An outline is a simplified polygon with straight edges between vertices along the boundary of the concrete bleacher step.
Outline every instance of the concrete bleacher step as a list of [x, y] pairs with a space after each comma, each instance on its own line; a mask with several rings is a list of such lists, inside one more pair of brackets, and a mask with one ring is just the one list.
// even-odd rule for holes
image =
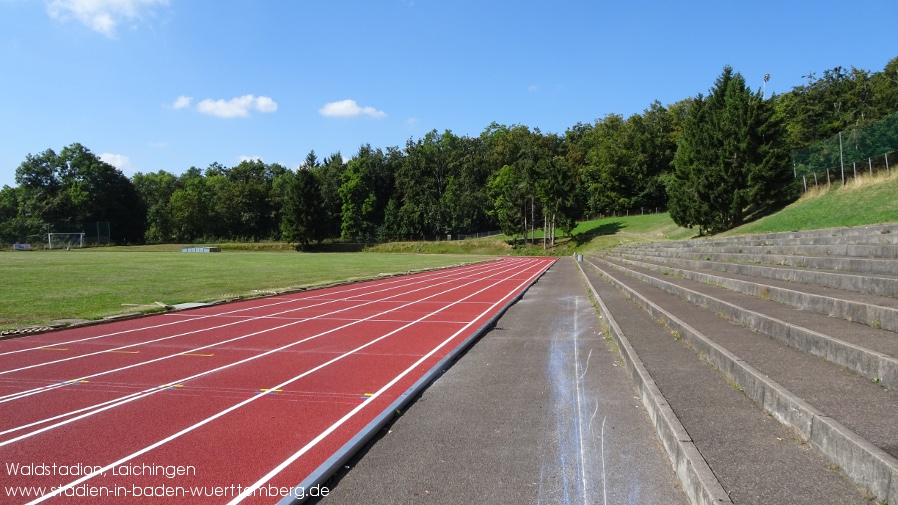
[[[791, 428], [768, 415], [756, 400], [736, 387], [734, 379], [722, 376], [727, 368], [716, 365], [709, 358], [700, 359], [696, 352], [708, 355], [684, 329], [673, 335], [674, 327], [667, 322], [662, 326], [609, 282], [609, 278], [583, 262], [583, 271], [594, 294], [610, 335], [615, 341], [657, 429], [659, 436], [694, 503], [766, 504], [771, 503], [870, 503], [834, 464], [826, 460], [797, 437]], [[756, 385], [752, 391], [762, 391]], [[702, 471], [706, 466], [711, 474]]]
[[[699, 238], [682, 243], [688, 247], [729, 247], [742, 245], [749, 246], [768, 246], [772, 245], [785, 246], [816, 245], [881, 245], [898, 244], [898, 232], [890, 233], [883, 234], [879, 233], [874, 234], [834, 236], [818, 236], [763, 239], [756, 236], [741, 236], [733, 240], [708, 238]], [[657, 242], [656, 245], [662, 245], [666, 242]]]
[[876, 258], [891, 259], [898, 258], [898, 245], [893, 244], [881, 245], [860, 244], [852, 245], [814, 244], [784, 245], [780, 244], [754, 245], [705, 245], [700, 247], [696, 244], [686, 245], [670, 244], [666, 246], [657, 246], [650, 249], [656, 251], [669, 251], [689, 253], [693, 255], [705, 253], [730, 254], [777, 255], [802, 256], [839, 257]]
[[778, 280], [798, 284], [803, 284], [873, 295], [898, 298], [898, 275], [884, 275], [874, 276], [832, 271], [812, 270], [773, 265], [761, 265], [653, 256], [650, 250], [632, 250], [625, 252], [617, 248], [608, 254], [616, 257], [645, 261], [664, 266], [729, 273], [762, 279]]
[[[702, 310], [683, 296], [686, 291], [667, 292], [645, 272], [638, 272], [640, 280], [613, 269], [622, 266], [589, 257], [587, 274], [613, 316], [628, 336], [626, 325], [633, 324], [632, 334], [641, 345], [634, 345], [635, 352], [646, 362], [657, 362], [655, 372], [675, 374], [687, 366], [680, 357], [670, 363], [675, 351], [664, 338], [644, 336], [651, 333], [633, 310], [637, 305], [620, 303], [614, 289], [623, 290], [644, 310], [661, 323], [678, 338], [682, 338], [700, 358], [721, 372], [730, 383], [781, 423], [790, 429], [877, 500], [898, 503], [898, 425], [883, 420], [898, 417], [898, 393], [833, 363], [754, 331], [747, 319], [739, 325], [714, 313], [718, 309]], [[707, 380], [693, 377], [678, 383], [673, 380], [671, 388], [663, 393], [689, 432], [691, 418], [705, 415], [687, 400], [704, 398]], [[717, 413], [717, 422], [732, 429], [733, 443], [749, 444], [734, 433], [745, 428], [738, 422], [747, 414], [725, 407], [726, 414]], [[717, 474], [717, 451], [725, 450], [712, 445], [705, 446], [690, 432], [698, 449]], [[803, 477], [805, 470], [790, 472], [784, 470], [789, 490], [798, 490], [804, 478], [829, 480], [823, 477]], [[747, 499], [746, 503], [794, 503], [796, 499], [766, 498], [757, 500]], [[743, 454], [730, 455], [738, 461], [743, 457], [756, 461], [755, 449], [746, 446]], [[847, 503], [849, 499], [832, 495], [818, 502]], [[736, 502], [744, 502], [730, 491], [728, 480], [721, 477], [721, 483]], [[762, 326], [768, 332], [780, 331], [763, 322]], [[859, 348], [830, 336], [833, 341]], [[710, 406], [719, 400], [714, 395], [709, 401]], [[772, 479], [766, 486], [780, 486]], [[684, 406], [679, 410], [674, 404], [682, 401]], [[685, 288], [671, 283], [666, 287]], [[752, 297], [753, 301], [771, 303]], [[748, 473], [758, 470], [746, 467]], [[667, 332], [667, 341], [674, 341]], [[730, 293], [727, 298], [740, 294]]]
[[898, 223], [887, 223], [887, 224], [864, 226], [820, 229], [747, 235], [738, 235], [727, 237], [715, 237], [698, 239], [694, 242], [715, 243], [742, 243], [746, 241], [755, 241], [759, 240], [772, 241], [795, 239], [799, 240], [821, 237], [829, 239], [833, 237], [866, 237], [870, 240], [898, 233]]
[[[795, 268], [845, 272], [849, 272], [857, 274], [892, 276], [896, 274], [896, 259], [869, 258], [865, 257], [841, 257], [754, 253], [721, 253], [708, 249], [701, 250], [673, 247], [665, 249], [638, 249], [654, 256], [665, 258], [699, 260], [745, 264], [772, 265], [787, 266]], [[621, 250], [621, 254], [636, 251], [636, 249]]]
[[898, 389], [898, 338], [891, 332], [798, 309], [779, 303], [713, 286], [649, 271], [632, 265], [628, 266], [616, 261], [593, 256], [592, 259], [662, 291], [708, 309], [717, 315], [779, 340], [788, 345], [840, 365], [881, 384]]
[[[764, 236], [754, 235], [738, 236], [726, 238], [698, 238], [677, 243], [685, 247], [705, 248], [716, 247], [761, 246], [775, 246], [830, 245], [835, 246], [864, 245], [877, 246], [898, 244], [898, 229], [894, 232], [839, 235], [826, 235], [775, 237], [761, 238]], [[642, 246], [655, 247], [666, 247], [670, 242], [661, 242], [645, 243], [624, 245], [624, 247]]]
[[699, 268], [676, 268], [664, 263], [655, 263], [649, 258], [621, 258], [614, 256], [627, 264], [667, 276], [679, 277], [704, 284], [710, 284], [734, 291], [786, 304], [797, 308], [868, 325], [874, 328], [898, 332], [898, 299], [885, 296], [863, 294], [825, 287], [781, 281], [773, 279], [759, 279], [750, 276]]

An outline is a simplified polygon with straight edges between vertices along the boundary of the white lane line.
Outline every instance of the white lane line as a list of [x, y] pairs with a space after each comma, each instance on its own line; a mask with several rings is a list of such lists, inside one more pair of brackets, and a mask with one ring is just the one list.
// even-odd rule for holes
[[[368, 284], [364, 286], [357, 286], [336, 291], [325, 290], [326, 292], [304, 297], [298, 297], [274, 303], [232, 310], [214, 314], [196, 316], [191, 320], [197, 320], [218, 317], [223, 315], [270, 307], [309, 300], [317, 300], [325, 296], [331, 296], [335, 294], [347, 293], [369, 289], [372, 285]], [[145, 326], [62, 342], [58, 342], [4, 352], [0, 352], [0, 356], [38, 350], [49, 345], [59, 346], [88, 341], [119, 335], [160, 328], [183, 323], [189, 321], [181, 320], [154, 325]], [[491, 262], [445, 269], [430, 273], [426, 273], [412, 276], [420, 282], [425, 282], [428, 277], [442, 278], [448, 270], [456, 271], [458, 270], [479, 269], [485, 266], [489, 266]], [[401, 287], [410, 277], [400, 277], [395, 280], [385, 281], [387, 285], [398, 284], [393, 287]], [[380, 287], [383, 285], [376, 285], [373, 287]]]
[[[200, 347], [182, 351], [153, 359], [72, 379], [65, 382], [57, 382], [29, 390], [8, 394], [0, 397], [0, 403], [11, 401], [56, 389], [67, 385], [73, 381], [85, 380], [177, 357], [187, 353], [192, 353], [251, 337], [260, 334], [281, 329], [311, 320], [317, 320], [329, 315], [347, 311], [396, 297], [465, 279], [472, 276], [466, 276], [458, 278], [454, 277], [443, 281], [393, 295], [377, 301], [370, 301], [323, 314], [298, 320], [282, 325], [220, 341]], [[181, 336], [208, 331], [234, 325], [240, 322], [235, 322], [209, 328], [205, 328], [158, 339], [152, 342], [162, 341]], [[118, 348], [91, 353], [54, 361], [49, 363], [60, 362], [122, 349]], [[41, 364], [23, 367], [15, 371], [37, 367]], [[499, 271], [498, 267], [483, 270], [487, 272]], [[282, 313], [284, 313], [301, 309], [291, 309]], [[411, 283], [406, 287], [421, 283]], [[139, 344], [134, 344], [125, 347], [132, 347]], [[391, 311], [386, 311], [379, 314], [385, 314]], [[484, 272], [477, 272], [482, 276]], [[371, 316], [362, 320], [369, 320]]]
[[[0, 375], [51, 365], [106, 353], [112, 351], [117, 351], [168, 340], [184, 336], [215, 330], [248, 322], [262, 320], [275, 316], [322, 306], [333, 302], [324, 302], [307, 306], [290, 309], [263, 316], [258, 316], [210, 327], [175, 334], [159, 338], [89, 353], [29, 365], [8, 370], [0, 371]], [[466, 276], [454, 277], [446, 275], [439, 277], [417, 281], [400, 287], [404, 287], [431, 282], [436, 279], [447, 278], [451, 279], [429, 286], [437, 285], [458, 280], [462, 280], [475, 274], [483, 274], [476, 271]], [[396, 297], [407, 293], [402, 293], [381, 299], [381, 301]], [[397, 286], [393, 286], [379, 291], [392, 291]], [[348, 297], [343, 301], [355, 301]], [[32, 348], [39, 349], [47, 346]], [[480, 270], [490, 271], [488, 268]]]
[[[0, 436], [79, 414], [77, 417], [48, 426], [5, 441], [0, 442], [0, 447], [69, 423], [130, 402], [165, 389], [167, 384], [179, 384], [266, 356], [334, 332], [414, 304], [418, 302], [409, 302], [405, 305], [398, 307], [373, 315], [368, 318], [355, 321], [349, 323], [283, 346], [210, 370], [168, 382], [166, 385], [150, 388], [118, 398], [30, 423], [3, 431]], [[482, 281], [484, 278], [479, 278], [465, 284], [448, 289], [421, 299], [423, 300], [435, 297]], [[512, 267], [502, 269], [499, 273], [508, 272]], [[430, 315], [432, 315], [449, 306], [445, 306]], [[422, 290], [432, 286], [416, 289]], [[289, 326], [297, 323], [291, 323], [283, 327]], [[258, 333], [271, 330], [263, 330]]]
[[[492, 305], [464, 327], [445, 340], [398, 375], [376, 392], [365, 402], [359, 405], [336, 422], [261, 478], [251, 485], [244, 488], [243, 492], [228, 503], [230, 505], [238, 503], [250, 496], [258, 489], [318, 444], [337, 429], [344, 424], [374, 400], [388, 390], [400, 380], [413, 371], [424, 362], [483, 317], [488, 314], [507, 299], [529, 284], [548, 267], [549, 263]], [[282, 387], [287, 384], [277, 386]]]
[[[153, 450], [259, 399], [265, 395], [255, 395], [218, 413], [179, 431], [157, 442], [137, 451], [63, 486], [59, 486], [43, 496], [31, 501], [28, 505], [36, 504], [58, 495], [84, 482], [126, 462]], [[240, 501], [318, 443], [327, 435], [351, 418], [366, 405], [370, 405], [370, 400], [360, 405], [299, 451], [273, 470], [262, 479], [246, 490], [231, 503]], [[283, 382], [269, 389], [281, 389], [301, 378], [306, 376], [383, 339], [389, 335], [384, 335], [338, 357]], [[461, 329], [428, 353], [378, 391], [372, 395], [372, 399], [377, 397], [448, 343], [465, 329]], [[502, 301], [506, 299], [526, 284], [522, 284], [512, 291], [466, 326], [468, 327], [486, 314]], [[473, 294], [478, 294], [503, 282], [508, 279], [502, 279]], [[436, 314], [452, 305], [448, 305], [430, 314]], [[536, 277], [536, 273], [531, 279]]]

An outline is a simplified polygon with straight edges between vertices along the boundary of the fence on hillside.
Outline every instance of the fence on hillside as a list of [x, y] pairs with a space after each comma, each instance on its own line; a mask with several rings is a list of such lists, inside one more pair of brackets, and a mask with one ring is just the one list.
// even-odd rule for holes
[[859, 175], [885, 171], [889, 176], [898, 162], [898, 111], [873, 124], [840, 132], [832, 137], [807, 148], [796, 150], [792, 154], [794, 177], [802, 179], [802, 184], [805, 191], [817, 185], [837, 183], [843, 184], [849, 179], [855, 178]]

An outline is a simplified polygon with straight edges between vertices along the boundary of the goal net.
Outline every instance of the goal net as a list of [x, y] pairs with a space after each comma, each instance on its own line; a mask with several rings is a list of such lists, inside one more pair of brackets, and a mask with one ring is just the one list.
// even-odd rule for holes
[[56, 249], [79, 248], [83, 247], [85, 233], [81, 232], [72, 233], [52, 232], [48, 234], [48, 243], [49, 249]]

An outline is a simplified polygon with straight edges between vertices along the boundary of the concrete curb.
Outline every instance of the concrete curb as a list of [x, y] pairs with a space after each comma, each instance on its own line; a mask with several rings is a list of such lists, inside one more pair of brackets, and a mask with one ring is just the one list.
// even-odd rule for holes
[[653, 317], [680, 333], [698, 353], [741, 388], [746, 395], [783, 424], [792, 428], [817, 451], [840, 468], [852, 481], [872, 494], [879, 500], [891, 503], [898, 503], [898, 460], [867, 441], [835, 420], [828, 417], [779, 384], [762, 374], [726, 349], [710, 340], [703, 334], [628, 287], [594, 264], [588, 262], [613, 285], [623, 291]]
[[450, 367], [453, 362], [486, 333], [491, 330], [508, 309], [520, 300], [532, 286], [542, 278], [551, 268], [551, 266], [537, 277], [517, 295], [509, 300], [487, 321], [473, 332], [458, 346], [443, 358], [365, 427], [301, 482], [294, 487], [294, 492], [279, 501], [277, 505], [289, 505], [301, 503], [308, 497], [304, 491], [324, 483], [359, 450], [373, 438], [377, 432], [393, 419], [396, 413], [404, 408]]
[[615, 341], [632, 380], [648, 413], [654, 427], [668, 455], [685, 492], [693, 504], [732, 504], [731, 500], [694, 444], [691, 438], [665, 399], [660, 390], [634, 350], [582, 269], [581, 264], [577, 262], [578, 269], [598, 305], [601, 317], [605, 319], [611, 337]]
[[838, 340], [826, 335], [762, 314], [735, 305], [715, 298], [611, 263], [606, 263], [611, 267], [650, 285], [686, 299], [691, 302], [715, 312], [722, 313], [732, 320], [777, 339], [792, 347], [826, 359], [832, 362], [846, 367], [868, 378], [894, 389], [898, 388], [898, 359], [879, 352]]
[[780, 287], [676, 268], [665, 267], [630, 259], [623, 259], [627, 262], [646, 269], [661, 273], [667, 273], [701, 283], [716, 285], [726, 289], [757, 297], [763, 297], [798, 308], [865, 324], [894, 332], [898, 330], [898, 309], [792, 290]]

